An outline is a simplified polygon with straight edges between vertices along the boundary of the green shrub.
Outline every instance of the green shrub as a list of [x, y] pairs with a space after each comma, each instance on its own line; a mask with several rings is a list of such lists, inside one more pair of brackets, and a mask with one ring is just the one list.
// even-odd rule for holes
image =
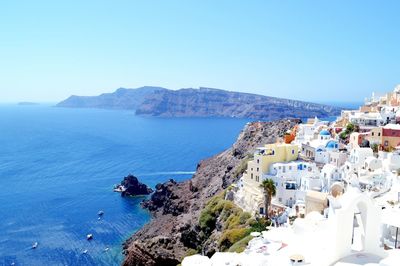
[[349, 122], [346, 126], [346, 130], [348, 133], [352, 133], [353, 132], [355, 128], [354, 124], [350, 123]]
[[215, 227], [216, 217], [206, 208], [201, 212], [199, 220], [199, 224], [202, 230], [208, 233], [209, 232], [211, 232]]
[[344, 130], [343, 132], [341, 132], [339, 136], [341, 138], [339, 139], [346, 140], [347, 136], [347, 134]]
[[249, 235], [236, 242], [229, 248], [228, 252], [235, 252], [239, 253], [243, 252], [246, 248], [248, 244], [248, 243], [253, 237]]
[[230, 215], [228, 219], [226, 220], [225, 227], [227, 229], [231, 229], [237, 227], [240, 223], [240, 216], [238, 215]]
[[200, 227], [203, 232], [207, 235], [215, 229], [215, 224], [219, 216], [224, 222], [234, 213], [241, 211], [233, 202], [223, 199], [223, 194], [219, 195], [215, 196], [208, 202], [203, 210], [200, 215], [199, 222]]
[[370, 146], [374, 153], [378, 153], [379, 149], [379, 145], [376, 143], [375, 143]]
[[185, 257], [195, 255], [199, 253], [197, 250], [193, 249], [188, 249], [186, 252]]
[[251, 214], [247, 212], [242, 212], [240, 216], [240, 221], [239, 221], [241, 225], [247, 224], [245, 223], [251, 218]]
[[250, 234], [251, 230], [248, 228], [236, 228], [234, 229], [229, 229], [225, 231], [224, 232], [219, 240], [219, 247], [221, 251], [225, 251], [229, 248], [235, 243], [242, 239], [246, 236]]
[[[223, 231], [218, 243], [220, 250], [223, 251], [228, 249], [235, 243], [241, 240], [250, 234], [250, 232], [255, 231], [254, 227], [255, 223], [259, 226], [255, 228], [260, 228], [264, 226], [260, 231], [265, 230], [265, 226], [264, 223], [260, 224], [255, 220], [251, 218], [250, 213], [244, 212], [231, 201], [225, 200], [222, 193], [211, 198], [202, 211], [199, 218], [199, 225], [201, 230], [198, 235], [205, 241], [212, 235], [212, 231], [215, 230], [217, 221], [221, 223]], [[248, 241], [239, 242], [237, 250], [244, 249]]]
[[251, 220], [250, 224], [249, 224], [251, 228], [251, 231], [256, 232], [258, 232], [265, 231], [267, 226], [270, 226], [271, 222], [265, 218], [264, 217], [256, 220], [255, 219]]

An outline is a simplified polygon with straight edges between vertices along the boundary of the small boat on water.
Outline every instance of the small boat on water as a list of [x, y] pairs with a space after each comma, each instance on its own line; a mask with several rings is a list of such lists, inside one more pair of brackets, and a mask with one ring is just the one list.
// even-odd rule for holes
[[86, 254], [88, 253], [88, 250], [86, 249], [81, 253]]
[[104, 250], [105, 252], [109, 251], [109, 248], [107, 246]]
[[36, 249], [38, 246], [38, 242], [36, 242], [32, 245], [32, 249]]
[[87, 236], [87, 240], [92, 240], [93, 239], [93, 235], [92, 234], [88, 234]]
[[126, 189], [124, 186], [120, 185], [115, 185], [113, 190], [115, 191], [113, 192], [117, 192], [121, 193], [127, 190]]
[[100, 210], [98, 213], [98, 216], [103, 216], [104, 215], [104, 211]]

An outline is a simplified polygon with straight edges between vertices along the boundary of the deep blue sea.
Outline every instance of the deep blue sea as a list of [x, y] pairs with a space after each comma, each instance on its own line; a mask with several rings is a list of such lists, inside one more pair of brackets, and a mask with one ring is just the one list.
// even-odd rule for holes
[[[169, 119], [136, 117], [131, 111], [113, 111], [90, 109], [71, 109], [57, 108], [46, 105], [30, 106], [11, 105], [0, 105], [0, 265], [119, 265], [123, 259], [121, 246], [123, 241], [149, 220], [149, 214], [138, 206], [142, 198], [122, 198], [119, 194], [112, 191], [113, 185], [120, 182], [124, 176], [130, 173], [137, 175], [141, 181], [153, 186], [170, 178], [181, 180], [189, 178], [196, 167], [198, 161], [223, 150], [231, 145], [247, 121], [234, 119]], [[98, 220], [98, 210], [105, 210], [104, 219]], [[94, 235], [93, 241], [87, 241], [85, 236], [90, 233]], [[31, 249], [33, 242], [38, 242], [38, 249]], [[81, 253], [87, 249], [88, 254]]]

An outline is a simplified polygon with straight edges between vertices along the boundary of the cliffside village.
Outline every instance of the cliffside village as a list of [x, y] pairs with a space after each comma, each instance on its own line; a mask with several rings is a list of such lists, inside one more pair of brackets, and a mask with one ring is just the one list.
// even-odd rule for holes
[[323, 121], [316, 117], [298, 125], [286, 133], [282, 139], [273, 144], [268, 144], [257, 149], [247, 164], [247, 168], [240, 180], [232, 189], [234, 202], [244, 210], [257, 217], [265, 215], [265, 194], [261, 185], [263, 180], [270, 179], [275, 184], [276, 192], [270, 204], [268, 216], [273, 219], [273, 227], [254, 236], [243, 253], [217, 253], [210, 259], [197, 255], [187, 258], [182, 265], [294, 265], [303, 265], [365, 265], [399, 265], [400, 257], [400, 208], [400, 84], [391, 92], [379, 97], [373, 94], [358, 110], [346, 110], [334, 121]]

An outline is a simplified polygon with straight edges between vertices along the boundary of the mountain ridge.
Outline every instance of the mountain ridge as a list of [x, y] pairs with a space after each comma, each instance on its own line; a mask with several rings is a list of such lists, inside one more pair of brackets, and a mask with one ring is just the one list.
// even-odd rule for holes
[[165, 88], [152, 86], [144, 86], [135, 89], [125, 88], [119, 88], [111, 93], [104, 93], [97, 96], [81, 96], [73, 95], [57, 104], [56, 107], [79, 108], [90, 108], [113, 109], [136, 109], [140, 105], [142, 101], [147, 95], [159, 90], [166, 90]]
[[340, 114], [341, 108], [328, 105], [261, 95], [242, 92], [238, 92], [206, 87], [194, 88], [185, 88], [177, 90], [171, 90], [160, 87], [145, 86], [135, 89], [118, 88], [114, 93], [105, 93], [98, 96], [78, 96], [74, 95], [56, 105], [59, 107], [83, 108], [124, 109], [135, 110], [137, 115], [147, 116], [168, 117], [226, 117], [271, 120], [287, 118], [300, 118], [317, 116], [321, 117], [334, 116]]

